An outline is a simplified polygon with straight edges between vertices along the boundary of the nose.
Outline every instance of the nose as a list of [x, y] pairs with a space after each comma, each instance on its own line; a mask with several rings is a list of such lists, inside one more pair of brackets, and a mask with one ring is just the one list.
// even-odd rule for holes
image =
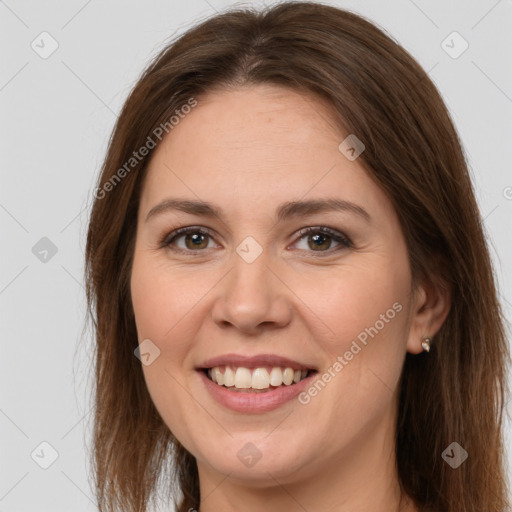
[[270, 266], [264, 252], [254, 261], [249, 263], [235, 253], [233, 267], [226, 277], [219, 283], [218, 294], [212, 309], [213, 320], [220, 327], [225, 329], [231, 327], [247, 334], [256, 334], [266, 329], [273, 329], [285, 327], [291, 321], [292, 313], [292, 305], [290, 299], [290, 290], [278, 275]]

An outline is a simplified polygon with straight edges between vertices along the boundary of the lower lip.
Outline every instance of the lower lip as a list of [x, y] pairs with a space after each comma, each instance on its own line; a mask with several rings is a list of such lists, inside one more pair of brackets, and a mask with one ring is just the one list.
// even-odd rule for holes
[[257, 393], [232, 391], [225, 387], [217, 384], [210, 380], [204, 371], [199, 370], [198, 372], [209, 392], [216, 401], [222, 405], [237, 412], [250, 413], [259, 413], [274, 410], [285, 403], [290, 401], [302, 392], [309, 384], [311, 379], [315, 376], [316, 372], [295, 384], [287, 386], [282, 386], [270, 391]]

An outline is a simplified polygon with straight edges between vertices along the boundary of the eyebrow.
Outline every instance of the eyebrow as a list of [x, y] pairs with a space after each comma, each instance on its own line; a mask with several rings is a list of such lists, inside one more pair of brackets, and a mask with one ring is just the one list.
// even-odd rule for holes
[[[358, 205], [348, 201], [337, 199], [321, 199], [317, 200], [292, 201], [281, 204], [276, 211], [276, 217], [279, 222], [291, 218], [300, 218], [315, 214], [333, 211], [344, 212], [355, 214], [361, 217], [370, 224], [372, 219], [369, 214], [365, 209]], [[151, 218], [169, 211], [176, 210], [199, 216], [225, 218], [222, 209], [207, 202], [194, 200], [170, 198], [161, 202], [152, 208], [148, 213], [145, 220], [146, 222]]]

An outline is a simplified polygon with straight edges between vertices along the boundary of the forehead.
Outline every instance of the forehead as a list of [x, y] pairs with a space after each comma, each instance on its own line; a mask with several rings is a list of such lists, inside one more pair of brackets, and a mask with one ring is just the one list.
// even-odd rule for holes
[[301, 94], [282, 87], [264, 85], [212, 92], [198, 99], [198, 105], [178, 123], [155, 150], [147, 171], [140, 208], [146, 210], [169, 195], [207, 200], [240, 209], [257, 203], [266, 206], [304, 197], [312, 198], [337, 196], [349, 200], [358, 199], [367, 204], [384, 200], [382, 193], [371, 179], [357, 160], [351, 161], [337, 148], [348, 134], [343, 132], [329, 110], [329, 105], [315, 96]]

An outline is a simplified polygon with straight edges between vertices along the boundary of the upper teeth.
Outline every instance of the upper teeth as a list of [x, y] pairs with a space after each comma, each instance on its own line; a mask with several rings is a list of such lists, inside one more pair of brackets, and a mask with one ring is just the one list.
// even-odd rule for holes
[[[241, 389], [266, 389], [271, 386], [290, 385], [298, 382], [307, 376], [308, 370], [294, 370], [289, 367], [284, 368], [278, 367], [273, 367], [270, 372], [266, 368], [262, 367], [253, 369], [242, 367], [234, 367], [227, 366], [223, 367], [214, 367], [208, 370], [208, 376], [216, 383], [223, 386], [230, 387], [234, 386]], [[223, 373], [220, 368], [224, 369]]]

